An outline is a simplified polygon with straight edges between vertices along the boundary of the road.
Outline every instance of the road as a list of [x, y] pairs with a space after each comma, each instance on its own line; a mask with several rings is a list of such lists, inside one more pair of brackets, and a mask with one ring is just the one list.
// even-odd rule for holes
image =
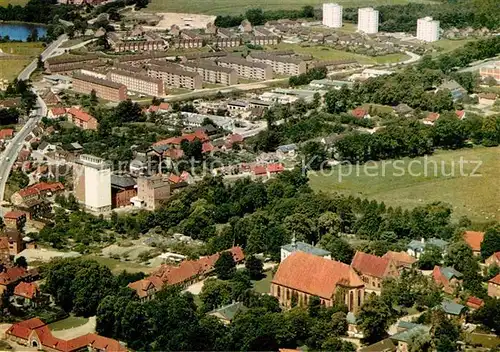
[[[32, 91], [37, 95], [37, 106], [34, 115], [28, 119], [22, 128], [9, 143], [4, 151], [0, 156], [0, 204], [3, 203], [6, 184], [10, 171], [14, 164], [20, 151], [21, 151], [25, 138], [31, 133], [43, 116], [46, 116], [47, 112], [47, 107], [41, 98], [35, 90]], [[56, 49], [67, 39], [67, 35], [62, 35], [45, 49], [41, 55], [42, 61], [51, 56]], [[37, 67], [38, 59], [34, 59], [18, 76], [18, 80], [27, 80]], [[5, 212], [4, 208], [0, 206], [0, 215], [3, 216]]]
[[468, 67], [459, 70], [458, 72], [468, 72], [477, 71], [482, 67], [490, 65], [496, 62], [500, 59], [500, 56], [497, 56], [497, 57], [479, 61], [471, 63]]

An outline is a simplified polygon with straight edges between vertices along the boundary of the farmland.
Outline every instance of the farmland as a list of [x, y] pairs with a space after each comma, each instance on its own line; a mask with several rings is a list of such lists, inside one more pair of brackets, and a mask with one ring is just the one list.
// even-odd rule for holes
[[[383, 201], [389, 206], [400, 206], [404, 208], [411, 208], [431, 202], [442, 201], [452, 205], [455, 218], [466, 214], [473, 221], [483, 223], [500, 219], [500, 209], [498, 202], [500, 195], [500, 180], [497, 175], [500, 167], [500, 147], [490, 148], [477, 147], [472, 149], [453, 151], [438, 151], [432, 156], [413, 159], [401, 159], [398, 165], [391, 161], [371, 163], [371, 168], [367, 169], [353, 167], [351, 174], [343, 177], [349, 172], [348, 165], [337, 167], [330, 171], [330, 175], [310, 175], [311, 186], [314, 190], [330, 193], [338, 192], [343, 194]], [[460, 172], [460, 162], [461, 158], [469, 163], [463, 165], [463, 172]], [[404, 169], [404, 174], [400, 176], [399, 167]], [[478, 161], [482, 163], [479, 168], [475, 170]], [[454, 175], [450, 174], [453, 168]], [[475, 176], [470, 175], [475, 171]]]
[[43, 47], [41, 43], [23, 43], [15, 42], [13, 43], [0, 43], [0, 49], [4, 53], [0, 55], [0, 79], [13, 80], [22, 70], [26, 66], [43, 51]]
[[[289, 0], [285, 2], [278, 0], [256, 0], [249, 2], [238, 0], [202, 0], [180, 1], [152, 0], [145, 11], [152, 12], [172, 12], [199, 13], [217, 15], [233, 15], [243, 13], [250, 8], [261, 8], [264, 10], [299, 9], [307, 5], [318, 7], [325, 1], [319, 0]], [[430, 2], [432, 1], [417, 0], [340, 0], [336, 2], [347, 7], [371, 6], [389, 4], [405, 4], [411, 2]]]

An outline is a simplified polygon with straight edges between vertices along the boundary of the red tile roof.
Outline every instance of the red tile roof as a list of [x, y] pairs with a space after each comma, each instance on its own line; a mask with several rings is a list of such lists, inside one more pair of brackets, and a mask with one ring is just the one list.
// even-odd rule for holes
[[397, 266], [403, 266], [405, 265], [410, 266], [414, 264], [417, 260], [417, 259], [411, 256], [406, 252], [403, 251], [399, 252], [389, 251], [383, 255], [382, 258], [385, 258], [391, 260], [391, 259], [395, 262]]
[[484, 305], [484, 301], [482, 299], [472, 296], [470, 296], [467, 300], [466, 305], [472, 308], [476, 309]]
[[160, 102], [159, 108], [160, 110], [164, 110], [166, 111], [170, 109], [170, 105], [168, 103], [164, 102], [162, 102], [161, 104]]
[[496, 261], [500, 261], [500, 251], [499, 251], [495, 253], [494, 253], [489, 257], [492, 258], [496, 259]]
[[299, 251], [297, 251], [288, 256], [285, 260], [281, 262], [276, 273], [273, 278], [272, 283], [290, 288], [326, 299], [332, 299], [338, 286], [355, 287], [360, 287], [364, 285], [361, 279], [351, 267], [343, 263]]
[[384, 258], [358, 251], [357, 251], [352, 261], [351, 266], [358, 272], [363, 274], [381, 278], [385, 277], [386, 272], [390, 263], [390, 259]]
[[6, 286], [19, 280], [27, 276], [28, 273], [26, 269], [19, 267], [11, 267], [4, 270], [6, 271], [0, 272], [0, 284], [4, 285]]
[[184, 153], [182, 149], [175, 148], [171, 148], [162, 153], [164, 157], [168, 157], [174, 160], [177, 160], [183, 157], [184, 155]]
[[171, 174], [168, 179], [171, 183], [175, 184], [179, 183], [183, 181], [182, 178], [174, 174]]
[[270, 173], [278, 173], [284, 171], [284, 167], [282, 164], [278, 163], [272, 163], [274, 164], [269, 164], [267, 167], [267, 171]]
[[253, 167], [252, 171], [254, 174], [255, 175], [263, 175], [267, 174], [267, 170], [265, 166], [260, 165], [256, 165], [258, 166]]
[[4, 219], [7, 219], [16, 220], [24, 216], [26, 216], [26, 213], [21, 211], [9, 211], [4, 215]]
[[359, 107], [351, 111], [352, 116], [359, 119], [362, 118], [368, 114], [367, 110], [364, 109], [360, 107]]
[[488, 281], [490, 283], [497, 284], [495, 285], [500, 285], [500, 274], [497, 275]]
[[429, 113], [425, 119], [424, 120], [431, 122], [435, 122], [438, 118], [439, 120], [440, 114], [438, 113]]
[[472, 231], [465, 231], [464, 236], [464, 241], [471, 247], [473, 251], [480, 251], [481, 249], [481, 244], [484, 238], [484, 232]]
[[65, 115], [66, 113], [66, 109], [63, 107], [55, 107], [51, 109], [51, 111], [52, 115], [57, 116]]
[[12, 138], [11, 137], [13, 136], [14, 132], [14, 130], [12, 129], [3, 129], [1, 130], [0, 131], [0, 139]]
[[188, 140], [186, 141], [192, 142], [196, 139], [198, 139], [202, 142], [208, 141], [209, 139], [206, 133], [202, 130], [196, 130], [194, 133], [188, 134], [183, 135], [179, 137], [173, 137], [163, 140], [157, 142], [153, 144], [153, 146], [172, 145], [180, 145], [183, 140]]
[[88, 122], [91, 120], [95, 120], [95, 118], [91, 115], [83, 111], [76, 108], [69, 108], [67, 112], [73, 116], [73, 118], [77, 119], [83, 122]]
[[240, 134], [230, 134], [232, 135], [228, 136], [228, 142], [231, 143], [238, 143], [243, 142], [244, 139], [243, 138]]
[[27, 340], [32, 330], [42, 327], [46, 325], [44, 322], [37, 318], [34, 318], [13, 324], [6, 332], [6, 335], [11, 335], [15, 337]]
[[465, 115], [465, 111], [463, 110], [458, 110], [454, 112], [456, 113], [456, 114], [459, 119], [463, 119], [463, 118]]
[[60, 182], [49, 183], [45, 182], [42, 182], [35, 184], [23, 189], [18, 192], [21, 197], [26, 197], [46, 192], [55, 192], [59, 191], [64, 190], [64, 185]]
[[204, 144], [203, 142], [202, 149], [202, 153], [207, 153], [211, 152], [215, 149], [213, 145], [209, 142], [205, 142]]
[[39, 291], [38, 286], [34, 283], [21, 282], [15, 287], [14, 291], [14, 295], [23, 297], [28, 299], [32, 299], [36, 297], [37, 296]]

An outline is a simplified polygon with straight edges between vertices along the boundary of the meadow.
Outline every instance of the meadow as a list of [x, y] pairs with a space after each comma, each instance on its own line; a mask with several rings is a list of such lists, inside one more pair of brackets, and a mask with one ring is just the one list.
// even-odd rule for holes
[[[316, 191], [322, 191], [328, 193], [338, 193], [382, 201], [389, 206], [399, 206], [409, 209], [435, 201], [443, 201], [452, 205], [454, 218], [465, 215], [477, 223], [496, 221], [500, 220], [500, 179], [497, 174], [500, 167], [500, 147], [491, 148], [476, 147], [454, 151], [438, 151], [432, 156], [412, 159], [406, 158], [398, 161], [399, 165], [391, 161], [382, 161], [371, 164], [371, 169], [353, 168], [350, 175], [348, 165], [338, 166], [329, 171], [329, 175], [310, 175], [310, 185]], [[460, 171], [460, 159], [469, 162], [463, 165], [463, 172]], [[482, 163], [476, 171], [477, 162]], [[405, 171], [404, 175], [400, 172], [401, 168]]]
[[10, 3], [10, 5], [14, 6], [18, 5], [23, 6], [29, 1], [27, 0], [0, 0], [0, 6], [3, 7], [7, 7]]
[[0, 49], [4, 54], [0, 56], [0, 79], [6, 79], [10, 81], [14, 79], [23, 69], [26, 66], [43, 51], [43, 47], [41, 43], [24, 43], [14, 42], [12, 43], [0, 43]]
[[[299, 9], [306, 5], [310, 5], [316, 7], [320, 7], [324, 1], [322, 0], [289, 0], [285, 1], [279, 0], [254, 0], [250, 2], [239, 0], [200, 0], [180, 1], [152, 0], [145, 11], [151, 12], [173, 12], [196, 13], [216, 15], [232, 15], [241, 14], [250, 8], [261, 8], [264, 10]], [[384, 5], [405, 4], [412, 2], [424, 2], [428, 3], [432, 1], [420, 0], [338, 0], [336, 2], [344, 6], [349, 7]]]

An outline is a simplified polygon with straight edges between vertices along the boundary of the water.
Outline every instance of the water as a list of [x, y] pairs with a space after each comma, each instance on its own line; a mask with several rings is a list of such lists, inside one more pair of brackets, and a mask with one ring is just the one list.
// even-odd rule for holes
[[11, 40], [19, 40], [26, 41], [31, 32], [35, 27], [37, 29], [39, 38], [45, 36], [46, 32], [46, 27], [38, 25], [22, 23], [0, 23], [0, 36], [3, 37], [8, 35]]

